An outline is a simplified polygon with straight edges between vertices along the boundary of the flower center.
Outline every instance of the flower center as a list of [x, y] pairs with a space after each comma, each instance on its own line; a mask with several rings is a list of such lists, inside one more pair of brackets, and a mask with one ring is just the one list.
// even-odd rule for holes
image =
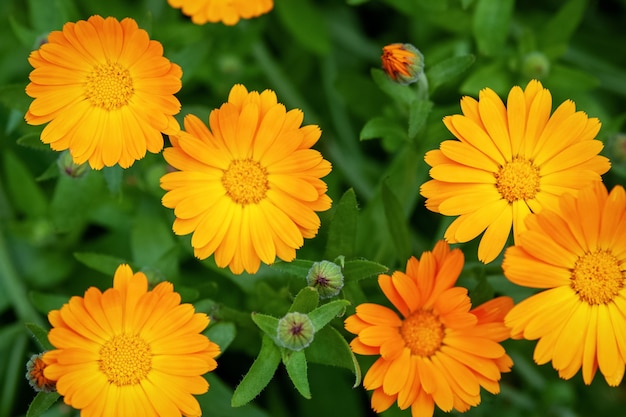
[[496, 187], [502, 197], [510, 203], [517, 200], [526, 200], [534, 198], [539, 190], [540, 182], [539, 168], [533, 165], [529, 160], [515, 156], [511, 161], [504, 165], [496, 175]]
[[236, 203], [243, 205], [258, 203], [266, 197], [266, 193], [269, 188], [266, 169], [262, 167], [259, 163], [250, 159], [243, 160], [233, 160], [224, 173], [222, 179], [222, 183], [226, 190], [227, 195]]
[[575, 263], [571, 278], [571, 286], [581, 299], [591, 305], [607, 304], [612, 301], [619, 292], [624, 286], [625, 275], [621, 269], [617, 258], [609, 251], [598, 250], [598, 251], [586, 254], [578, 259]]
[[436, 353], [441, 346], [444, 336], [444, 327], [437, 316], [431, 311], [421, 310], [414, 313], [403, 321], [400, 331], [401, 335], [412, 354], [427, 357]]
[[121, 334], [113, 337], [100, 349], [99, 369], [105, 374], [109, 382], [119, 386], [133, 385], [137, 384], [146, 377], [152, 367], [152, 355], [150, 347], [142, 338], [136, 335]]
[[132, 78], [128, 70], [119, 64], [107, 62], [108, 63], [97, 65], [88, 76], [85, 85], [85, 94], [93, 106], [102, 108], [106, 110], [115, 110], [127, 105], [134, 93], [133, 82]]

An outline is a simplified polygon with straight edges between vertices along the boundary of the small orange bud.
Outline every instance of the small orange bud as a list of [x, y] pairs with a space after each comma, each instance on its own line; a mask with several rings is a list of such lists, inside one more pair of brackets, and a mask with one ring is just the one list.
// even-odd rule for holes
[[42, 359], [43, 353], [32, 355], [26, 366], [27, 370], [26, 374], [26, 378], [35, 391], [52, 392], [56, 391], [56, 381], [49, 380], [44, 374], [44, 370], [47, 365]]
[[416, 47], [411, 44], [405, 43], [395, 43], [383, 47], [383, 52], [381, 57], [383, 69], [392, 80], [401, 84], [409, 84], [415, 82], [423, 72], [424, 66], [424, 59], [423, 55]]

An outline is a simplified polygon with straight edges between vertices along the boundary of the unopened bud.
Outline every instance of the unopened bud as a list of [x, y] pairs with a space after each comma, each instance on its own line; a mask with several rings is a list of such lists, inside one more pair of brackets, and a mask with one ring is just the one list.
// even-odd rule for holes
[[422, 53], [414, 46], [408, 43], [395, 43], [383, 47], [383, 52], [381, 58], [383, 69], [392, 80], [400, 84], [409, 84], [417, 81], [422, 74], [424, 69], [424, 58]]
[[57, 164], [62, 175], [66, 175], [73, 178], [77, 178], [81, 177], [90, 169], [88, 164], [76, 164], [73, 159], [69, 151], [65, 149], [59, 156], [57, 160]]
[[307, 282], [309, 286], [316, 288], [319, 294], [320, 298], [329, 298], [338, 294], [344, 286], [344, 278], [340, 266], [332, 262], [324, 260], [323, 261], [314, 263], [307, 274]]
[[308, 347], [314, 338], [314, 326], [308, 315], [297, 312], [290, 312], [278, 321], [277, 336], [278, 341], [282, 346], [291, 350], [298, 351]]
[[32, 355], [26, 365], [27, 371], [25, 376], [31, 386], [36, 392], [52, 392], [56, 391], [56, 381], [53, 381], [45, 377], [44, 372], [46, 365], [42, 358], [43, 353]]
[[526, 77], [536, 79], [540, 79], [544, 78], [549, 75], [550, 69], [550, 61], [543, 53], [538, 51], [535, 51], [530, 53], [525, 56], [522, 65], [522, 72]]

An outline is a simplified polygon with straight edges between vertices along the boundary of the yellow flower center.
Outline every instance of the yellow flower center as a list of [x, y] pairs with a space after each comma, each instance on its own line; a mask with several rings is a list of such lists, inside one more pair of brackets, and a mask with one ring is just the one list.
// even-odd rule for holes
[[511, 161], [504, 165], [496, 175], [496, 188], [504, 199], [511, 203], [517, 200], [526, 200], [534, 198], [539, 190], [540, 182], [539, 168], [533, 165], [531, 161], [518, 157], [514, 157]]
[[413, 354], [421, 356], [428, 357], [436, 353], [441, 346], [444, 336], [444, 327], [437, 316], [431, 311], [421, 310], [414, 313], [403, 321], [400, 331], [402, 337]]
[[599, 250], [598, 251], [585, 254], [576, 261], [571, 278], [571, 287], [577, 293], [581, 300], [586, 302], [591, 305], [607, 304], [613, 300], [624, 286], [625, 275], [621, 268], [618, 260], [611, 252]]
[[137, 384], [147, 376], [152, 367], [152, 355], [150, 347], [142, 338], [137, 335], [122, 334], [112, 337], [100, 350], [99, 369], [105, 374], [109, 382], [118, 386], [134, 385]]
[[250, 159], [243, 160], [233, 160], [224, 173], [222, 179], [222, 183], [226, 190], [227, 195], [236, 203], [243, 205], [258, 203], [266, 197], [266, 193], [269, 188], [266, 169], [262, 167], [259, 163]]
[[129, 71], [118, 63], [108, 63], [97, 65], [87, 77], [85, 85], [85, 93], [90, 102], [93, 106], [102, 108], [106, 110], [115, 110], [127, 105], [134, 93], [133, 81]]

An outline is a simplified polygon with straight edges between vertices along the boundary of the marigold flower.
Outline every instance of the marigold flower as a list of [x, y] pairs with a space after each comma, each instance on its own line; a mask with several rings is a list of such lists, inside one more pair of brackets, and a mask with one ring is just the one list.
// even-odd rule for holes
[[445, 239], [451, 243], [467, 242], [484, 231], [478, 250], [478, 258], [485, 263], [491, 262], [500, 254], [509, 236], [512, 226], [514, 239], [525, 229], [524, 220], [527, 215], [545, 208], [556, 209], [559, 195], [577, 190], [601, 179], [600, 175], [608, 171], [610, 164], [607, 158], [598, 155], [604, 144], [594, 139], [601, 126], [597, 118], [589, 118], [583, 111], [575, 111], [575, 104], [569, 100], [562, 103], [551, 116], [551, 93], [534, 79], [524, 90], [516, 86], [510, 91], [506, 107], [493, 90], [487, 88], [481, 91], [478, 101], [466, 96], [461, 101], [462, 115], [447, 116], [443, 120], [445, 125], [459, 140], [448, 140], [441, 143], [440, 149], [427, 152], [425, 160], [431, 167], [430, 174], [433, 179], [422, 185], [421, 194], [427, 198], [426, 207], [432, 211], [451, 216], [458, 216], [446, 230]]
[[120, 265], [115, 273], [113, 287], [102, 292], [93, 286], [86, 291], [84, 297], [73, 296], [60, 310], [52, 310], [48, 316], [53, 327], [49, 334], [49, 340], [57, 349], [45, 353], [42, 359], [46, 362], [45, 377], [56, 381], [58, 392], [63, 395], [65, 403], [80, 410], [83, 417], [98, 416], [106, 417], [138, 415], [149, 416], [201, 416], [201, 408], [192, 394], [202, 394], [208, 390], [208, 382], [201, 376], [217, 367], [215, 358], [220, 352], [218, 346], [201, 333], [210, 322], [205, 314], [195, 313], [193, 305], [180, 303], [181, 299], [170, 282], [162, 282], [149, 292], [147, 278], [142, 272], [134, 274], [128, 265]]
[[622, 186], [615, 186], [609, 194], [602, 182], [594, 185], [579, 191], [577, 197], [566, 194], [561, 197], [557, 210], [545, 209], [526, 218], [527, 229], [519, 236], [516, 244], [506, 250], [502, 267], [507, 278], [518, 285], [545, 290], [519, 303], [506, 315], [505, 324], [512, 329], [512, 337], [533, 340], [538, 339], [533, 358], [540, 365], [550, 361], [563, 379], [571, 379], [582, 366], [583, 381], [590, 385], [598, 368], [609, 385], [616, 386], [622, 381], [626, 362], [626, 194]]
[[471, 302], [465, 288], [454, 286], [464, 264], [463, 253], [458, 249], [451, 250], [444, 241], [439, 241], [432, 252], [424, 252], [420, 260], [413, 257], [407, 262], [406, 273], [397, 271], [391, 276], [380, 274], [378, 281], [380, 288], [402, 316], [384, 306], [368, 303], [356, 306], [356, 313], [345, 320], [345, 329], [358, 336], [349, 344], [355, 353], [366, 355], [380, 355], [365, 375], [364, 388], [374, 391], [371, 401], [372, 407], [376, 412], [383, 412], [396, 402], [401, 410], [411, 407], [413, 416], [428, 417], [433, 415], [435, 404], [446, 413], [454, 409], [463, 412], [480, 403], [480, 386], [492, 393], [498, 393], [501, 373], [510, 371], [513, 362], [499, 343], [509, 337], [509, 330], [504, 326], [503, 319], [514, 303], [509, 297], [498, 297], [471, 310]]
[[409, 84], [415, 82], [423, 72], [424, 66], [424, 59], [423, 55], [416, 47], [411, 44], [405, 43], [395, 43], [383, 47], [383, 52], [381, 58], [383, 69], [392, 80], [401, 84]]
[[34, 125], [48, 124], [43, 130], [40, 140], [58, 151], [69, 149], [75, 163], [81, 164], [87, 161], [94, 170], [117, 164], [126, 169], [147, 152], [158, 153], [163, 147], [162, 133], [173, 134], [179, 132], [179, 126], [173, 115], [180, 111], [180, 102], [172, 95], [181, 89], [182, 69], [163, 57], [163, 49], [160, 43], [149, 39], [147, 32], [139, 28], [131, 17], [119, 21], [112, 17], [93, 16], [86, 20], [65, 24], [62, 30], [49, 33], [48, 42], [30, 54], [29, 61], [33, 67], [26, 93], [35, 99], [24, 117], [28, 123]]
[[278, 257], [286, 262], [295, 259], [295, 250], [303, 245], [303, 238], [313, 238], [321, 225], [316, 212], [329, 209], [332, 201], [326, 194], [327, 186], [320, 178], [331, 172], [331, 166], [319, 152], [310, 148], [319, 138], [322, 131], [315, 125], [301, 126], [304, 114], [298, 109], [286, 112], [285, 107], [277, 102], [276, 94], [268, 89], [259, 94], [255, 91], [249, 93], [243, 85], [235, 85], [231, 90], [227, 103], [212, 111], [209, 118], [210, 129], [195, 116], [189, 114], [185, 119], [185, 130], [170, 138], [173, 146], [165, 149], [164, 156], [167, 162], [179, 171], [166, 174], [161, 179], [161, 187], [167, 191], [162, 200], [164, 207], [173, 208], [176, 216], [173, 226], [174, 232], [179, 235], [193, 233], [191, 243], [198, 258], [203, 259], [215, 254], [216, 264], [238, 274], [245, 270], [250, 273], [257, 272], [261, 261], [269, 265]]
[[269, 12], [273, 7], [273, 0], [168, 0], [169, 5], [174, 8], [180, 8], [185, 15], [190, 16], [193, 23], [201, 25], [210, 22], [212, 23], [221, 22], [227, 25], [234, 25], [238, 23], [241, 18], [246, 19], [250, 19]]

